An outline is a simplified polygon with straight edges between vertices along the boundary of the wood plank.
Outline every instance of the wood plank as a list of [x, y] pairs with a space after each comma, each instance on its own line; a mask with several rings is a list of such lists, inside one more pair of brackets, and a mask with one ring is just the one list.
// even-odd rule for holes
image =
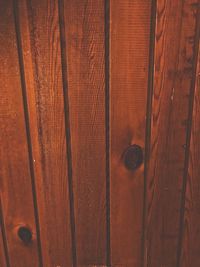
[[105, 96], [104, 43], [104, 0], [99, 0], [95, 1], [89, 0], [76, 0], [72, 1], [64, 0], [64, 9], [66, 41], [68, 85], [69, 97], [71, 136], [72, 162], [74, 198], [76, 229], [77, 261], [77, 265], [88, 265], [93, 264], [102, 265], [106, 264], [106, 255], [107, 251], [106, 242], [106, 190], [105, 157]]
[[192, 118], [192, 123], [191, 136], [189, 156], [189, 163], [187, 179], [187, 184], [185, 198], [185, 210], [183, 226], [182, 239], [183, 241], [181, 245], [180, 261], [179, 266], [183, 267], [187, 267], [191, 266], [196, 267], [200, 266], [200, 258], [199, 254], [200, 240], [200, 202], [200, 197], [199, 193], [200, 187], [199, 181], [200, 165], [200, 157], [199, 159], [200, 151], [200, 142], [199, 138], [200, 128], [200, 69], [200, 45], [199, 48], [199, 52], [196, 76], [195, 94]]
[[130, 171], [125, 168], [122, 155], [130, 144], [138, 144], [144, 151], [145, 141], [145, 124], [147, 93], [148, 73], [150, 30], [151, 0], [141, 1], [120, 0], [118, 1], [111, 0], [110, 3], [110, 140], [110, 173], [111, 193], [110, 197], [111, 203], [111, 264], [115, 265], [119, 264], [132, 267], [141, 265], [142, 216], [143, 212], [144, 171], [143, 163], [136, 171]]
[[[7, 267], [6, 256], [5, 251], [6, 249], [4, 245], [3, 238], [2, 222], [2, 220], [1, 222], [2, 218], [0, 218], [0, 266], [3, 267]], [[2, 217], [2, 212], [1, 215]]]
[[113, 266], [107, 265], [80, 265], [82, 266], [79, 265], [78, 267], [128, 267], [125, 265], [111, 265]]
[[66, 139], [63, 90], [59, 25], [58, 2], [53, 0], [51, 1], [46, 0], [42, 1], [37, 0], [25, 1], [19, 1], [19, 23], [21, 38], [22, 54], [24, 65], [24, 74], [27, 90], [27, 99], [31, 133], [32, 149], [37, 196], [40, 225], [41, 244], [43, 259], [43, 265], [48, 267], [63, 266], [72, 266], [72, 253], [71, 240], [70, 217], [68, 174], [67, 149]]
[[6, 267], [7, 265], [6, 264], [6, 260], [5, 256], [3, 243], [2, 236], [1, 234], [0, 237], [0, 266], [2, 267]]
[[151, 150], [147, 180], [147, 193], [148, 197], [147, 216], [147, 237], [145, 249], [146, 253], [146, 266], [152, 267], [169, 266], [177, 266], [177, 254], [180, 229], [180, 216], [181, 198], [185, 157], [185, 147], [188, 121], [190, 89], [193, 75], [194, 43], [195, 36], [196, 16], [195, 16], [198, 5], [198, 0], [189, 0], [183, 1], [175, 0], [165, 1], [157, 1], [157, 14], [156, 23], [154, 81], [153, 103], [152, 110]]
[[6, 263], [5, 256], [3, 248], [2, 240], [0, 237], [0, 266], [2, 267], [6, 267]]
[[[38, 251], [34, 212], [34, 208], [32, 192], [32, 186], [29, 162], [29, 155], [27, 145], [26, 131], [20, 75], [14, 20], [12, 0], [0, 0], [0, 56], [1, 60], [0, 69], [0, 131], [0, 160], [1, 164], [0, 173], [1, 180], [0, 185], [2, 205], [4, 220], [10, 263], [11, 267], [34, 267], [39, 266]], [[20, 226], [28, 226], [32, 232], [33, 238], [31, 243], [26, 245], [20, 240], [17, 233]]]
[[79, 265], [78, 267], [128, 267], [125, 265], [111, 265], [113, 266], [107, 265], [80, 265], [82, 266]]

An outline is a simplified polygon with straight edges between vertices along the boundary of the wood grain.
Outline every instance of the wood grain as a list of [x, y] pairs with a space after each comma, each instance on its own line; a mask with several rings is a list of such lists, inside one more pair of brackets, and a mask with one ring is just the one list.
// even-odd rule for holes
[[0, 236], [0, 266], [2, 267], [6, 267], [6, 262], [4, 250], [2, 238], [2, 236]]
[[5, 256], [3, 248], [2, 240], [0, 237], [0, 266], [2, 267], [6, 267], [6, 263]]
[[19, 1], [18, 5], [22, 55], [24, 67], [24, 77], [26, 85], [27, 101], [30, 124], [30, 133], [32, 145], [32, 154], [34, 167], [38, 207], [40, 226], [40, 232], [43, 261], [43, 265], [48, 267], [63, 266], [72, 266], [72, 260], [69, 199], [67, 149], [65, 125], [64, 104], [61, 60], [60, 39], [58, 9], [58, 5], [57, 1], [46, 1], [33, 0], [29, 1]]
[[[27, 146], [27, 142], [25, 122], [20, 74], [17, 48], [14, 19], [14, 13], [12, 1], [8, 0], [0, 0], [0, 57], [1, 61], [0, 70], [0, 132], [0, 160], [1, 164], [0, 171], [0, 189], [6, 236], [11, 267], [34, 267], [39, 266], [37, 241], [32, 190], [32, 186], [29, 162], [29, 155]], [[18, 237], [17, 232], [21, 225], [27, 226], [31, 229], [33, 236], [33, 240], [29, 245], [25, 245]]]
[[[191, 135], [189, 155], [189, 163], [185, 199], [185, 210], [184, 219], [183, 232], [181, 232], [183, 241], [181, 245], [181, 249], [179, 266], [184, 267], [191, 267], [189, 266], [198, 267], [200, 264], [199, 250], [200, 242], [200, 205], [200, 196], [199, 192], [200, 188], [199, 180], [200, 166], [200, 142], [199, 138], [200, 128], [200, 45], [199, 47], [199, 53], [196, 74], [196, 79], [194, 102], [193, 107], [192, 122]], [[199, 43], [199, 36], [197, 41]]]
[[64, 24], [66, 40], [67, 65], [69, 104], [72, 158], [72, 171], [74, 195], [74, 199], [76, 230], [77, 260], [77, 265], [99, 265], [106, 264], [106, 190], [105, 157], [105, 97], [104, 42], [104, 1], [100, 0], [94, 1], [90, 0], [77, 1], [79, 0], [69, 1], [65, 0], [63, 6], [65, 23]]
[[145, 124], [147, 93], [148, 72], [149, 50], [150, 27], [151, 5], [151, 1], [139, 1], [121, 0], [117, 1], [111, 0], [110, 3], [110, 178], [111, 196], [110, 194], [111, 208], [111, 264], [115, 265], [119, 264], [132, 267], [141, 265], [142, 214], [143, 210], [144, 170], [143, 163], [139, 169], [134, 172], [128, 171], [124, 166], [122, 155], [128, 146], [132, 144], [136, 144], [141, 146], [144, 151], [145, 143]]
[[77, 267], [128, 267], [125, 265], [111, 265], [113, 266], [107, 265], [80, 265]]
[[113, 266], [107, 265], [80, 265], [77, 267], [128, 267], [125, 265], [111, 265]]
[[193, 74], [194, 44], [196, 20], [196, 12], [198, 5], [198, 0], [188, 0], [184, 1], [174, 0], [168, 1], [165, 0], [161, 1], [157, 1], [157, 12], [156, 27], [155, 48], [154, 85], [152, 115], [151, 142], [151, 150], [148, 174], [147, 179], [147, 193], [148, 197], [147, 218], [146, 262], [145, 266], [153, 267], [168, 266], [176, 266], [179, 234], [180, 229], [179, 224], [180, 219], [181, 197], [183, 181], [183, 176], [185, 156], [185, 148], [188, 119], [190, 90]]
[[[5, 246], [4, 246], [2, 228], [2, 223], [0, 220], [0, 266], [3, 267], [9, 267], [7, 266], [6, 257], [5, 250], [6, 250]], [[3, 219], [1, 218], [0, 218], [1, 221]]]

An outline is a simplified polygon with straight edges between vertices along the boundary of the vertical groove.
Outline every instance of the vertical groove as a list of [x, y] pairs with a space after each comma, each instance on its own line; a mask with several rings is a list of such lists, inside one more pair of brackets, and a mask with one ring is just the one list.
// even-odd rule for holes
[[70, 125], [69, 104], [68, 89], [67, 68], [67, 58], [66, 43], [65, 28], [64, 9], [64, 5], [63, 0], [58, 0], [59, 23], [60, 31], [60, 42], [61, 54], [62, 74], [63, 88], [65, 116], [65, 125], [66, 135], [67, 149], [68, 171], [69, 194], [70, 212], [70, 219], [71, 233], [72, 251], [72, 255], [73, 267], [77, 266], [76, 244], [76, 237], [75, 232], [76, 234], [75, 223], [74, 205], [73, 184], [72, 162], [71, 138]]
[[184, 229], [185, 204], [186, 189], [187, 185], [188, 171], [189, 164], [190, 150], [190, 145], [192, 126], [193, 110], [195, 93], [196, 75], [197, 67], [197, 63], [199, 51], [200, 26], [200, 5], [198, 5], [198, 9], [196, 18], [196, 23], [194, 51], [193, 66], [192, 74], [193, 74], [191, 82], [190, 95], [189, 104], [188, 121], [186, 139], [185, 157], [183, 175], [182, 189], [181, 200], [180, 215], [179, 234], [178, 238], [177, 255], [177, 267], [180, 267], [181, 259], [181, 255], [183, 239]]
[[154, 75], [154, 65], [155, 49], [155, 45], [156, 23], [156, 14], [157, 0], [152, 0], [151, 3], [151, 14], [150, 31], [149, 52], [149, 59], [148, 80], [147, 94], [146, 113], [146, 121], [145, 142], [145, 147], [144, 168], [144, 185], [143, 206], [143, 216], [142, 229], [141, 256], [141, 266], [143, 267], [147, 264], [145, 264], [146, 260], [146, 250], [147, 220], [147, 207], [148, 203], [147, 192], [148, 167], [149, 160], [151, 147], [151, 128], [152, 106], [153, 93]]
[[14, 19], [16, 35], [17, 48], [19, 61], [20, 74], [22, 93], [23, 102], [24, 110], [25, 123], [27, 139], [28, 152], [29, 156], [30, 169], [32, 188], [33, 201], [34, 209], [35, 220], [37, 236], [38, 251], [39, 265], [41, 267], [43, 266], [42, 259], [42, 253], [40, 235], [39, 219], [38, 210], [37, 199], [35, 181], [34, 167], [33, 161], [32, 148], [30, 130], [29, 120], [28, 109], [27, 97], [26, 90], [27, 90], [26, 86], [24, 69], [24, 65], [22, 51], [21, 36], [19, 18], [18, 1], [14, 0], [13, 1], [13, 5]]
[[110, 44], [110, 32], [109, 34], [110, 28], [110, 0], [105, 0], [104, 10], [105, 12], [105, 27], [104, 31], [105, 35], [105, 126], [106, 148], [106, 223], [107, 231], [106, 229], [107, 239], [106, 237], [107, 243], [107, 252], [106, 257], [107, 255], [106, 262], [107, 266], [111, 266], [111, 256], [110, 235], [110, 138], [110, 111], [109, 113], [110, 105], [110, 85], [109, 81], [110, 77], [109, 72], [109, 60], [110, 52], [109, 54]]
[[7, 267], [10, 267], [9, 256], [7, 244], [6, 233], [4, 222], [3, 215], [3, 210], [2, 206], [1, 197], [0, 198], [0, 227], [2, 235], [4, 250], [6, 263]]

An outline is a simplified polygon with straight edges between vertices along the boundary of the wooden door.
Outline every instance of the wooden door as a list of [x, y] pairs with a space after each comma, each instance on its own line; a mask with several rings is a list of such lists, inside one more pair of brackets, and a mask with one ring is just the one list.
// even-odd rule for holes
[[0, 198], [0, 267], [178, 267], [200, 267], [200, 261], [200, 182], [199, 178], [200, 138], [200, 69], [199, 43], [200, 25], [200, 0], [28, 0], [0, 0]]

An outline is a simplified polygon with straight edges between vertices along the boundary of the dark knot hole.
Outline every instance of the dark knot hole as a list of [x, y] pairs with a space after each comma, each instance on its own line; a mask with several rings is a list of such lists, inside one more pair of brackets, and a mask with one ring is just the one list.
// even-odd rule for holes
[[124, 155], [124, 164], [127, 169], [132, 171], [135, 170], [140, 167], [140, 166], [143, 162], [143, 149], [138, 145], [134, 144], [132, 145], [131, 145], [125, 150]]
[[26, 244], [29, 244], [32, 240], [32, 234], [31, 230], [27, 227], [22, 226], [22, 228], [21, 226], [18, 230], [18, 235], [21, 240]]

